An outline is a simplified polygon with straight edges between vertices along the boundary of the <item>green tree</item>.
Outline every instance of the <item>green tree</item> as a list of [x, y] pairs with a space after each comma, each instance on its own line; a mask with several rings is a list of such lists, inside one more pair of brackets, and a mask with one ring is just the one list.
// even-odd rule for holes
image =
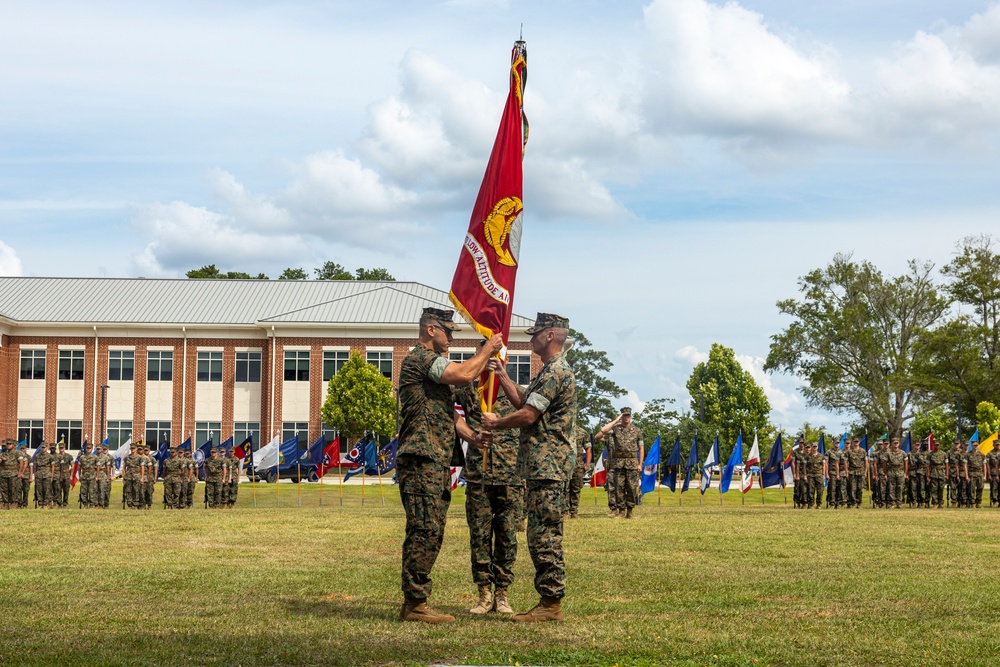
[[304, 280], [308, 278], [308, 274], [303, 268], [286, 268], [279, 276], [278, 280]]
[[986, 401], [978, 403], [976, 410], [976, 419], [981, 441], [1000, 430], [1000, 411], [994, 403]]
[[358, 268], [356, 271], [356, 280], [375, 281], [395, 281], [395, 279], [385, 268], [371, 268], [373, 269]]
[[269, 280], [268, 276], [262, 273], [252, 276], [248, 273], [235, 271], [225, 272], [220, 272], [215, 264], [209, 264], [197, 269], [193, 269], [186, 272], [186, 277], [190, 279], [244, 279]]
[[323, 423], [353, 439], [361, 437], [366, 430], [385, 436], [395, 433], [395, 402], [391, 380], [383, 376], [377, 368], [364, 360], [359, 353], [353, 351], [341, 370], [329, 380], [327, 397], [321, 409]]
[[666, 456], [662, 452], [667, 438], [678, 431], [680, 416], [676, 410], [670, 409], [670, 404], [675, 403], [674, 399], [658, 398], [646, 403], [642, 410], [633, 415], [633, 422], [643, 433], [643, 438], [647, 450], [657, 436], [662, 436], [661, 445], [661, 455]]
[[340, 264], [332, 261], [325, 261], [322, 267], [314, 269], [317, 280], [353, 280], [353, 274]]
[[614, 365], [603, 351], [593, 349], [589, 340], [582, 333], [570, 328], [569, 335], [574, 341], [572, 348], [565, 354], [567, 362], [574, 372], [576, 383], [578, 419], [585, 428], [592, 430], [596, 424], [602, 424], [613, 419], [619, 412], [612, 404], [610, 399], [624, 395], [626, 391], [611, 380], [606, 375]]
[[947, 308], [947, 301], [938, 294], [931, 280], [932, 264], [910, 261], [907, 274], [887, 278], [870, 262], [853, 262], [850, 255], [838, 254], [826, 268], [812, 271], [798, 281], [802, 300], [789, 299], [778, 302], [779, 311], [793, 318], [792, 325], [773, 337], [764, 370], [791, 372], [806, 381], [802, 391], [809, 404], [837, 412], [856, 415], [867, 424], [882, 424], [891, 435], [900, 436], [903, 424], [925, 407], [930, 393], [923, 370], [930, 356], [925, 346], [918, 344], [918, 337], [941, 319]]
[[691, 410], [700, 411], [701, 394], [704, 393], [704, 420], [712, 432], [718, 433], [720, 437], [720, 452], [727, 453], [731, 451], [740, 432], [751, 441], [755, 432], [765, 430], [770, 433], [769, 417], [771, 406], [763, 391], [750, 374], [737, 361], [733, 350], [718, 343], [712, 343], [708, 361], [696, 364], [686, 385], [691, 397]]
[[916, 442], [924, 439], [933, 432], [936, 442], [944, 448], [948, 448], [956, 436], [956, 422], [954, 413], [944, 406], [939, 406], [915, 416], [910, 424], [911, 435]]

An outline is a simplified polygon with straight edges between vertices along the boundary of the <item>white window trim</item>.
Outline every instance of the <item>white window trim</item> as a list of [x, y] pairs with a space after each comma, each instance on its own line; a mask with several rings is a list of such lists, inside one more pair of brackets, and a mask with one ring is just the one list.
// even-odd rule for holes
[[396, 348], [390, 347], [380, 347], [372, 346], [365, 348], [365, 353], [372, 352], [394, 352]]

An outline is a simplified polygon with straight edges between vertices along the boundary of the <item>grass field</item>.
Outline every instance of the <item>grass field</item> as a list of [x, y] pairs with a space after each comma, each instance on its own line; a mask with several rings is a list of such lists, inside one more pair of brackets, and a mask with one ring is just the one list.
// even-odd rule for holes
[[[367, 486], [362, 508], [359, 487], [345, 487], [342, 507], [336, 486], [326, 486], [321, 508], [316, 485], [303, 486], [300, 508], [295, 485], [281, 485], [278, 508], [273, 485], [257, 485], [257, 508], [246, 484], [235, 511], [133, 511], [29, 510], [0, 512], [0, 664], [99, 665], [539, 664], [544, 665], [912, 665], [997, 664], [1000, 647], [1000, 510], [792, 510], [771, 490], [764, 506], [756, 489], [743, 507], [733, 492], [721, 508], [714, 489], [699, 507], [697, 491], [685, 494], [682, 508], [672, 494], [649, 495], [633, 521], [607, 519], [605, 495], [584, 488], [581, 517], [565, 525], [568, 584], [564, 623], [523, 626], [496, 618], [472, 618], [467, 612], [476, 596], [470, 577], [462, 490], [456, 491], [442, 553], [435, 568], [433, 606], [459, 616], [455, 624], [433, 627], [398, 623], [400, 549], [404, 520], [396, 488], [386, 484], [384, 507], [376, 486]], [[522, 541], [510, 603], [519, 611], [535, 603], [530, 560]]]

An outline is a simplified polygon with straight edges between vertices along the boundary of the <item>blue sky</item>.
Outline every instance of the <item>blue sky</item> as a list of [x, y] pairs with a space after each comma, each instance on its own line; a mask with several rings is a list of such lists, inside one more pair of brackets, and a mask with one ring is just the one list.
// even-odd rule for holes
[[787, 427], [808, 420], [836, 429], [850, 418], [811, 409], [798, 396], [795, 379], [760, 372], [771, 336], [786, 325], [774, 302], [796, 294], [796, 278], [843, 250], [897, 273], [911, 257], [947, 263], [956, 241], [968, 234], [999, 232], [1000, 6], [995, 2], [909, 0], [823, 3], [793, 1], [511, 2], [456, 0], [449, 2], [70, 2], [0, 2], [0, 274], [174, 277], [203, 264], [275, 275], [288, 265], [310, 269], [330, 258], [348, 266], [386, 266], [395, 276], [447, 289], [503, 105], [510, 47], [522, 23], [530, 54], [526, 105], [533, 132], [525, 160], [525, 224], [515, 310], [529, 316], [538, 310], [562, 312], [616, 363], [612, 378], [629, 389], [633, 406], [660, 396], [684, 399], [683, 382], [714, 341], [729, 345], [765, 386], [774, 406], [774, 421]]

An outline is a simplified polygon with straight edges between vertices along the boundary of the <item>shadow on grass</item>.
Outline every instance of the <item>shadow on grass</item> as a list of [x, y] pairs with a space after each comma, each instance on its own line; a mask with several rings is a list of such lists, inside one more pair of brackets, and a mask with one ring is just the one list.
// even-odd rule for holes
[[368, 598], [353, 598], [349, 596], [334, 595], [321, 598], [287, 598], [283, 600], [283, 605], [289, 614], [295, 616], [307, 616], [319, 618], [336, 618], [387, 621], [397, 621], [401, 602], [385, 600], [375, 600]]

